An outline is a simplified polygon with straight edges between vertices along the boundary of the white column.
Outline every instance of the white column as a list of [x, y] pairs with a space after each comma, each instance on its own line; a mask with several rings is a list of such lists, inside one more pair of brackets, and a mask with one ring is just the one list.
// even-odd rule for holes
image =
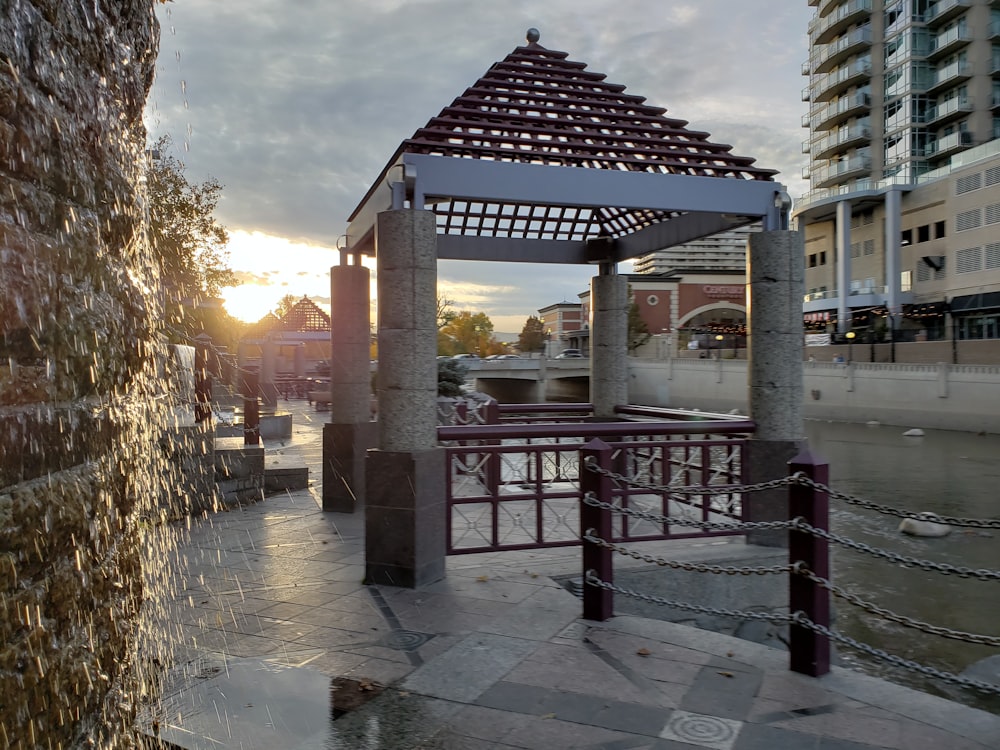
[[836, 279], [838, 295], [838, 320], [837, 329], [841, 334], [850, 329], [850, 308], [849, 304], [851, 273], [851, 259], [850, 255], [851, 233], [851, 205], [849, 201], [840, 201], [836, 207]]

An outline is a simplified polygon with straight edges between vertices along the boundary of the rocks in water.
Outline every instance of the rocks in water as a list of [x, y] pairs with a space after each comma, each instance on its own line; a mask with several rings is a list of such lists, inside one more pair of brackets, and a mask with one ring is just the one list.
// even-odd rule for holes
[[909, 437], [920, 437], [924, 436], [924, 431], [918, 428], [914, 428], [907, 431], [903, 433], [904, 436]]
[[938, 517], [932, 513], [922, 513], [916, 518], [906, 518], [901, 521], [898, 528], [901, 533], [907, 534], [912, 536], [927, 537], [942, 537], [951, 533], [951, 527], [938, 521]]

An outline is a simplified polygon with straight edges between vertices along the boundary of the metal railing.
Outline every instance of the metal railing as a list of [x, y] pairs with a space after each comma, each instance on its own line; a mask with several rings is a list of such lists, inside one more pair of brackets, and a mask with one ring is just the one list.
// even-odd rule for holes
[[[497, 408], [499, 424], [460, 424], [438, 427], [438, 437], [446, 452], [447, 555], [581, 545], [580, 511], [582, 498], [580, 453], [588, 442], [600, 438], [614, 445], [614, 467], [631, 482], [616, 489], [615, 498], [624, 507], [657, 512], [677, 521], [651, 524], [624, 519], [615, 528], [613, 540], [622, 542], [742, 534], [683, 525], [684, 521], [742, 520], [743, 498], [737, 491], [708, 498], [670, 489], [695, 483], [710, 486], [742, 484], [745, 477], [744, 451], [748, 435], [755, 429], [754, 423], [743, 418], [624, 406], [619, 411], [643, 419], [606, 422], [580, 421], [589, 415], [590, 405], [508, 405]], [[517, 411], [523, 421], [513, 422]]]

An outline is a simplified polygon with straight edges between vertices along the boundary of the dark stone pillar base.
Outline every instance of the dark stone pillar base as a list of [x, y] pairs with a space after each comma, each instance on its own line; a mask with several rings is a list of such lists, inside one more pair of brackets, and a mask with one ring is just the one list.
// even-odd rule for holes
[[[748, 441], [745, 459], [749, 470], [748, 482], [754, 484], [788, 476], [790, 472], [788, 462], [802, 450], [806, 441], [762, 440], [752, 439]], [[745, 500], [748, 504], [746, 520], [752, 522], [789, 520], [788, 486], [774, 489], [750, 493]], [[783, 529], [750, 531], [746, 538], [748, 544], [771, 547], [788, 547], [788, 531]]]
[[365, 461], [368, 449], [375, 445], [377, 435], [375, 422], [352, 424], [323, 424], [322, 507], [324, 511], [352, 513], [366, 501]]
[[366, 466], [366, 576], [365, 583], [416, 588], [442, 580], [445, 575], [446, 530], [445, 477], [445, 451], [439, 447], [424, 451], [410, 452], [369, 451]]

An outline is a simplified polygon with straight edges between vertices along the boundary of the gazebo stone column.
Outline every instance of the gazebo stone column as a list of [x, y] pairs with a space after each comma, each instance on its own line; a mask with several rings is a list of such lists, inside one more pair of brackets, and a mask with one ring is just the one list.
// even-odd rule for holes
[[[802, 302], [804, 291], [804, 239], [802, 233], [795, 231], [766, 231], [750, 235], [748, 258], [748, 298], [750, 313], [748, 341], [749, 404], [751, 417], [758, 426], [748, 448], [749, 482], [755, 483], [787, 476], [789, 460], [800, 452], [804, 435], [803, 416], [803, 347]], [[749, 498], [749, 521], [787, 520], [788, 516], [788, 488], [753, 493]], [[747, 538], [750, 543], [766, 546], [787, 546], [787, 533], [783, 530], [750, 531]]]
[[628, 402], [627, 338], [628, 334], [628, 284], [626, 279], [612, 272], [607, 272], [602, 266], [602, 273], [591, 280], [591, 357], [590, 398], [594, 408], [594, 417], [601, 419], [616, 418], [615, 407]]
[[357, 257], [355, 265], [340, 265], [331, 267], [331, 386], [330, 419], [323, 429], [323, 511], [353, 513], [366, 498], [365, 461], [367, 451], [375, 443], [375, 425], [370, 419], [371, 386], [370, 344], [370, 272]]
[[436, 293], [437, 274], [436, 223], [434, 214], [425, 210], [399, 209], [378, 213], [376, 225], [376, 253], [378, 265], [379, 364], [377, 382], [379, 411], [377, 449], [369, 450], [366, 467], [366, 582], [414, 588], [442, 579], [445, 573], [445, 453], [437, 446]]

